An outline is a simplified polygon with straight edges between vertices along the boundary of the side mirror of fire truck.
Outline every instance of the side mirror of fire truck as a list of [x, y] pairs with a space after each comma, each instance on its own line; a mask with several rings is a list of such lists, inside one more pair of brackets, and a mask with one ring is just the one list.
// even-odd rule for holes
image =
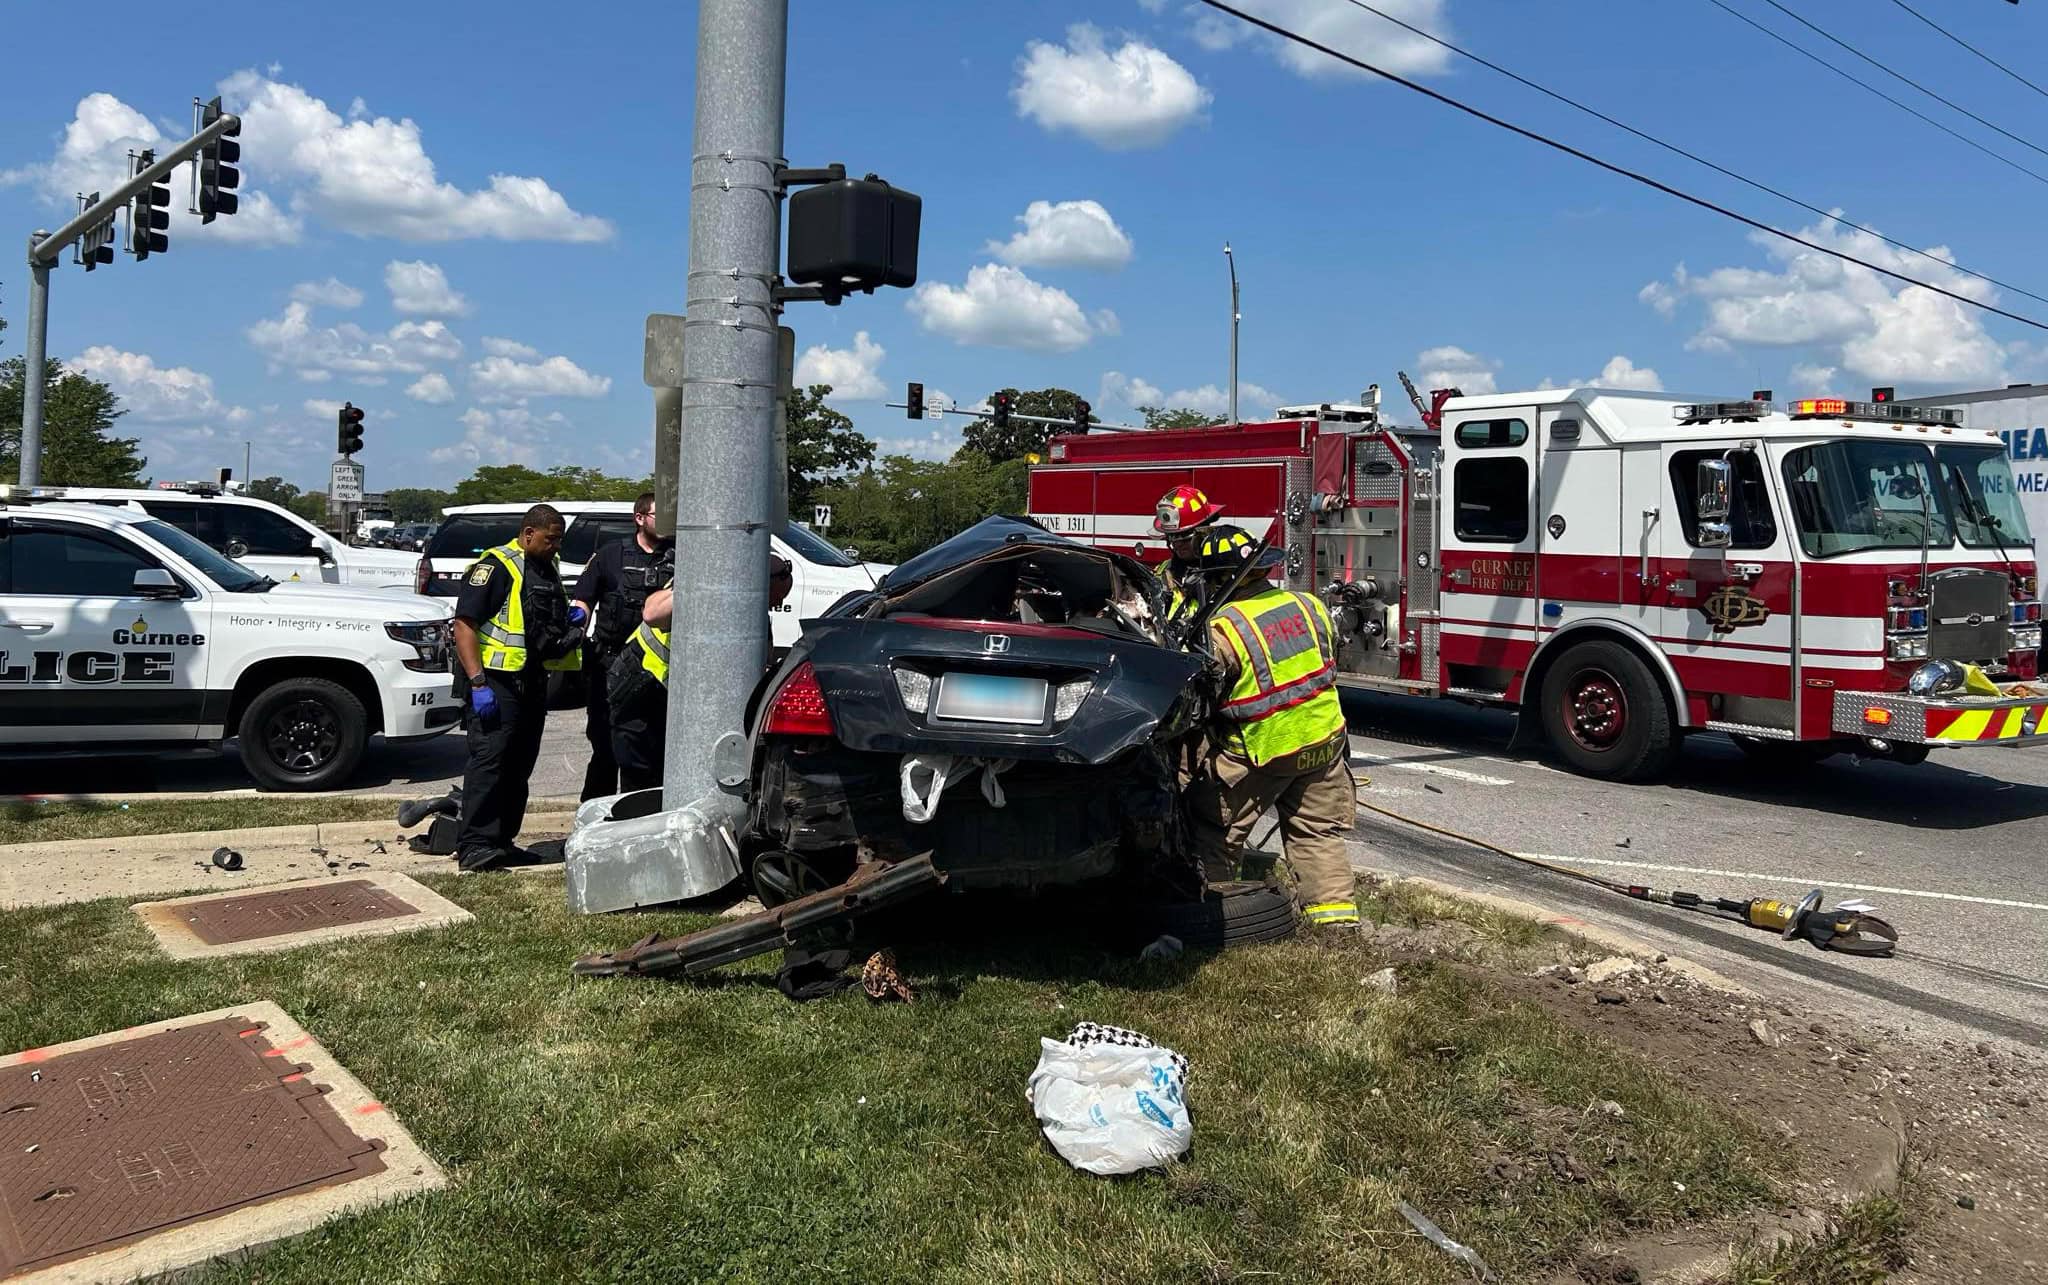
[[1698, 466], [1696, 513], [1698, 520], [1698, 543], [1701, 547], [1724, 548], [1730, 546], [1732, 535], [1728, 520], [1732, 510], [1732, 465], [1725, 457], [1701, 460]]

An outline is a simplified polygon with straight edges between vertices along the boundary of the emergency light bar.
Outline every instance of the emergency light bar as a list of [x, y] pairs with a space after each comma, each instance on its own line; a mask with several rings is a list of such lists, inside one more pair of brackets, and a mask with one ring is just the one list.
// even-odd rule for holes
[[1763, 400], [1741, 400], [1724, 402], [1675, 405], [1672, 409], [1675, 418], [1684, 424], [1727, 419], [1757, 419], [1771, 412], [1770, 402]]
[[1790, 404], [1789, 413], [1794, 419], [1835, 418], [1957, 427], [1962, 425], [1962, 413], [1955, 410], [1918, 407], [1889, 402], [1867, 402], [1830, 398], [1797, 399]]

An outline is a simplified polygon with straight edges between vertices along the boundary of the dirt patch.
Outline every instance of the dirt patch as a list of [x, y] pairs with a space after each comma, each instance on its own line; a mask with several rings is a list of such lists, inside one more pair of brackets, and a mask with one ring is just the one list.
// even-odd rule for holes
[[[1556, 937], [1521, 948], [1502, 947], [1494, 935], [1468, 925], [1441, 921], [1420, 925], [1389, 922], [1365, 933], [1368, 950], [1396, 961], [1448, 961], [1480, 971], [1509, 996], [1536, 1004], [1569, 1025], [1635, 1052], [1682, 1082], [1702, 1101], [1744, 1113], [1797, 1157], [1796, 1175], [1771, 1214], [1739, 1224], [1710, 1224], [1649, 1231], [1624, 1243], [1594, 1245], [1552, 1279], [1556, 1282], [1705, 1282], [1717, 1279], [1732, 1245], [1819, 1234], [1845, 1203], [1896, 1186], [1902, 1160], [1912, 1157], [1924, 1215], [1913, 1228], [1909, 1263], [1890, 1279], [1910, 1282], [2048, 1279], [2048, 1107], [2048, 1057], [2009, 1046], [1921, 1041], [1895, 1029], [1843, 1029], [1820, 1014], [1707, 988], [1654, 961], [1600, 964], [1609, 957]], [[1545, 1155], [1480, 1158], [1487, 1180], [1508, 1191], [1533, 1177], [1578, 1182], [1598, 1170], [1603, 1157], [1576, 1154], [1567, 1144]]]

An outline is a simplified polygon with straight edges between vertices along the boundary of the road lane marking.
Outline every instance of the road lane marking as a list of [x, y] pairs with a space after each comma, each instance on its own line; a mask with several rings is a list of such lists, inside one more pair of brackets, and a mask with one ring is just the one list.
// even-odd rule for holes
[[1514, 784], [1512, 780], [1419, 761], [1393, 758], [1361, 751], [1354, 748], [1351, 752], [1351, 761], [1354, 766], [1363, 765], [1389, 768], [1445, 777], [1473, 784], [1492, 786], [1506, 786]]
[[1877, 885], [1865, 885], [1812, 877], [1583, 857], [1523, 853], [1532, 859], [1570, 866], [1598, 866], [1693, 874], [1729, 878], [1754, 879], [1859, 892], [1942, 900], [2048, 912], [2048, 904], [2034, 902]]

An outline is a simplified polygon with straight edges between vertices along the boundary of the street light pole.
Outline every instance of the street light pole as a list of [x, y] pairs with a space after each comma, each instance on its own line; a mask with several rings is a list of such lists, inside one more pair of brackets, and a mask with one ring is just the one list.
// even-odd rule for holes
[[1229, 422], [1233, 425], [1238, 424], [1238, 334], [1240, 317], [1239, 302], [1239, 288], [1231, 245], [1227, 241], [1224, 250], [1229, 271], [1231, 288], [1231, 319], [1228, 388]]
[[693, 862], [730, 860], [718, 831], [737, 823], [742, 806], [737, 795], [721, 787], [718, 747], [741, 734], [746, 704], [765, 666], [770, 639], [767, 607], [769, 531], [767, 474], [773, 458], [773, 408], [778, 382], [777, 306], [772, 294], [779, 264], [780, 206], [788, 0], [700, 0], [681, 409], [682, 426], [675, 497], [676, 567], [663, 806], [686, 812], [685, 845]]
[[23, 488], [40, 485], [44, 415], [44, 375], [47, 357], [47, 324], [50, 265], [38, 256], [37, 249], [49, 234], [38, 229], [29, 239], [29, 264], [31, 272], [25, 351], [23, 418], [18, 460], [18, 481]]

